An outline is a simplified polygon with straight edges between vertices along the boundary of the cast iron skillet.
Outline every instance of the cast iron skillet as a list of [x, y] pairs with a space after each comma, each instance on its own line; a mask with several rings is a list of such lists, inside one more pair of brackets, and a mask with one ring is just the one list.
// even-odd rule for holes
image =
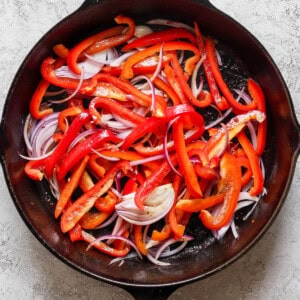
[[[1, 160], [7, 184], [16, 207], [30, 229], [41, 243], [64, 262], [76, 269], [86, 274], [109, 283], [121, 286], [137, 297], [153, 299], [165, 298], [179, 286], [205, 277], [223, 269], [242, 255], [261, 237], [276, 217], [287, 195], [292, 179], [299, 150], [299, 129], [288, 90], [275, 64], [260, 43], [246, 30], [229, 17], [212, 6], [208, 0], [193, 1], [189, 0], [112, 0], [108, 1], [86, 0], [80, 8], [57, 25], [42, 37], [25, 59], [14, 79], [7, 98], [1, 123]], [[26, 177], [23, 170], [24, 162], [19, 156], [25, 149], [22, 137], [22, 130], [27, 113], [29, 100], [40, 78], [39, 67], [42, 59], [49, 55], [53, 45], [61, 42], [70, 47], [84, 37], [113, 25], [113, 18], [120, 13], [131, 16], [138, 20], [154, 18], [167, 18], [192, 24], [193, 20], [198, 21], [201, 29], [219, 40], [221, 44], [229, 46], [243, 65], [243, 69], [229, 70], [228, 78], [236, 77], [239, 82], [239, 73], [245, 72], [260, 83], [266, 95], [268, 111], [268, 137], [266, 151], [263, 157], [266, 169], [266, 186], [268, 194], [253, 213], [254, 223], [248, 221], [239, 223], [240, 238], [236, 241], [230, 233], [219, 242], [215, 241], [203, 230], [194, 231], [196, 242], [187, 247], [183, 252], [171, 261], [171, 267], [158, 267], [146, 261], [140, 262], [134, 260], [128, 261], [121, 267], [114, 265], [109, 266], [110, 258], [95, 251], [85, 252], [86, 245], [78, 243], [72, 244], [66, 236], [61, 233], [58, 222], [53, 219], [54, 202], [46, 185], [34, 183]]]

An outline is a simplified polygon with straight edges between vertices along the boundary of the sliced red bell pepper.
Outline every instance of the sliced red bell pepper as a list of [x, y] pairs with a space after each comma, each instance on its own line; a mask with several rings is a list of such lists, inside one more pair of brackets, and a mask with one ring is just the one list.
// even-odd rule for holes
[[104, 39], [97, 41], [92, 45], [86, 49], [86, 54], [91, 54], [102, 51], [109, 48], [118, 46], [119, 45], [126, 43], [128, 41], [133, 38], [135, 31], [135, 23], [133, 19], [129, 17], [123, 15], [119, 15], [114, 19], [117, 24], [124, 24], [128, 25], [128, 27], [122, 30], [122, 31], [119, 35], [108, 37]]
[[104, 212], [100, 211], [95, 211], [97, 212], [88, 212], [80, 219], [79, 223], [82, 228], [83, 229], [87, 229], [87, 230], [96, 228], [100, 225], [106, 220], [107, 220], [111, 213]]
[[246, 112], [252, 110], [256, 108], [256, 104], [254, 100], [250, 103], [245, 105], [238, 102], [236, 100], [233, 96], [229, 88], [224, 80], [222, 75], [216, 58], [215, 49], [215, 45], [213, 41], [210, 37], [206, 37], [206, 50], [207, 58], [211, 67], [212, 72], [217, 83], [219, 87], [226, 99], [233, 108], [237, 110], [242, 112]]
[[201, 107], [201, 108], [209, 106], [212, 102], [212, 98], [210, 97], [206, 97], [201, 100], [196, 98], [193, 94], [184, 74], [180, 64], [178, 60], [177, 55], [171, 54], [170, 53], [171, 59], [171, 63], [177, 77], [179, 85], [187, 98], [190, 104], [191, 104], [197, 107]]
[[71, 196], [77, 187], [88, 162], [89, 158], [87, 155], [75, 168], [70, 177], [70, 179], [64, 186], [60, 192], [60, 195], [58, 200], [57, 201], [55, 209], [55, 218], [58, 218], [62, 212], [66, 205], [69, 200], [70, 202]]
[[209, 85], [209, 89], [213, 99], [216, 105], [220, 110], [224, 110], [230, 108], [226, 99], [220, 95], [219, 90], [214, 77], [210, 64], [207, 58], [204, 40], [198, 25], [196, 22], [194, 22], [195, 32], [197, 40], [198, 46], [201, 56], [201, 57], [205, 57], [203, 62], [203, 66], [208, 85]]
[[43, 171], [44, 171], [46, 159], [42, 159], [40, 160], [31, 160], [26, 163], [24, 170], [27, 176], [32, 179], [36, 181], [40, 181], [43, 179], [44, 175]]
[[[152, 103], [152, 101], [151, 96], [145, 94], [136, 88], [131, 84], [127, 81], [109, 74], [99, 73], [96, 77], [98, 81], [101, 81], [108, 82], [114, 85], [122, 90], [127, 94], [128, 94], [128, 99], [130, 99], [132, 95], [134, 97], [133, 101], [141, 105], [141, 106], [150, 107]], [[156, 101], [156, 105], [155, 114], [153, 115], [160, 116], [164, 116], [166, 107], [166, 103], [163, 101], [161, 101], [161, 98], [157, 97]]]
[[184, 138], [183, 123], [181, 119], [174, 121], [173, 128], [173, 136], [176, 153], [176, 155], [180, 169], [185, 179], [185, 182], [188, 189], [194, 197], [202, 196], [202, 192], [200, 188], [198, 179], [192, 163], [189, 158], [186, 147]]
[[96, 43], [97, 41], [101, 41], [104, 39], [121, 34], [125, 27], [121, 26], [115, 26], [117, 27], [110, 28], [106, 30], [89, 37], [79, 43], [74, 47], [70, 50], [67, 58], [67, 62], [68, 66], [74, 73], [79, 75], [82, 71], [80, 67], [78, 66], [77, 62], [82, 52], [92, 45]]
[[189, 31], [183, 28], [170, 28], [165, 30], [157, 31], [153, 32], [142, 37], [138, 38], [127, 44], [127, 45], [122, 48], [122, 51], [128, 51], [135, 48], [139, 48], [151, 46], [156, 44], [170, 41], [175, 40], [188, 39], [192, 44], [196, 44], [196, 39], [194, 35]]
[[179, 100], [179, 103], [183, 104], [187, 104], [189, 102], [184, 92], [183, 91], [178, 79], [173, 68], [168, 64], [167, 64], [164, 69], [164, 72], [166, 76], [166, 80], [168, 83], [172, 88], [174, 90], [175, 94]]
[[69, 170], [79, 161], [85, 156], [90, 154], [93, 149], [97, 149], [107, 141], [120, 142], [120, 139], [115, 136], [110, 130], [99, 130], [98, 131], [78, 144], [67, 153], [64, 157], [59, 170], [57, 174], [57, 179], [61, 180], [65, 177]]
[[43, 79], [39, 82], [39, 83], [30, 101], [30, 103], [29, 110], [31, 115], [36, 119], [41, 119], [50, 114], [54, 112], [52, 108], [48, 108], [40, 110], [40, 106], [46, 91], [50, 85], [50, 84], [47, 80]]
[[103, 178], [94, 185], [92, 189], [85, 193], [76, 200], [62, 215], [60, 224], [62, 232], [67, 232], [73, 228], [79, 221], [94, 205], [97, 199], [103, 195], [112, 185], [114, 181], [115, 174], [119, 171], [121, 171], [126, 174], [131, 168], [128, 162], [124, 161], [120, 161], [111, 169], [107, 172]]
[[195, 65], [199, 59], [200, 55], [197, 47], [190, 43], [178, 41], [172, 41], [170, 42], [160, 43], [145, 49], [141, 51], [137, 52], [127, 59], [123, 66], [123, 69], [121, 74], [121, 78], [126, 79], [131, 79], [134, 75], [132, 67], [136, 64], [152, 55], [156, 54], [156, 53], [160, 52], [162, 45], [164, 51], [173, 51], [180, 50], [193, 51], [194, 55], [186, 60], [184, 69], [188, 74], [192, 74], [194, 69]]
[[[79, 85], [79, 81], [80, 80], [66, 77], [58, 77], [55, 72], [56, 60], [51, 57], [49, 57], [44, 59], [41, 65], [41, 73], [44, 79], [50, 83], [56, 86], [64, 88], [69, 89], [75, 90], [78, 86]], [[84, 79], [80, 89], [80, 93], [87, 94], [92, 94], [96, 87], [97, 83], [97, 78], [93, 77], [89, 79]]]
[[212, 207], [224, 201], [225, 193], [224, 191], [223, 193], [219, 193], [215, 195], [209, 196], [204, 198], [190, 199], [181, 199], [177, 202], [176, 207], [178, 209], [188, 212], [198, 212], [204, 209], [207, 209]]
[[264, 183], [264, 179], [260, 165], [259, 157], [258, 156], [253, 146], [249, 140], [244, 132], [240, 132], [237, 136], [239, 142], [243, 148], [249, 160], [250, 165], [252, 170], [253, 181], [253, 185], [249, 192], [251, 194], [250, 195], [254, 196], [258, 195], [263, 192]]
[[45, 168], [45, 172], [47, 177], [50, 178], [52, 175], [53, 170], [55, 166], [64, 155], [72, 142], [78, 134], [83, 125], [90, 121], [90, 114], [86, 112], [82, 112], [76, 117], [75, 118], [69, 127], [65, 134], [63, 138], [56, 147], [51, 156], [47, 158], [47, 162]]
[[125, 106], [117, 101], [111, 99], [100, 97], [96, 97], [91, 101], [89, 105], [89, 109], [93, 119], [96, 123], [97, 124], [100, 122], [101, 118], [100, 113], [95, 109], [100, 107], [112, 113], [117, 115], [125, 120], [126, 120], [134, 124], [138, 125], [145, 122], [146, 118], [125, 107]]
[[143, 239], [143, 226], [138, 225], [134, 225], [133, 233], [133, 237], [135, 244], [140, 252], [144, 255], [147, 255], [148, 253], [148, 249], [146, 248], [146, 244]]
[[157, 118], [159, 117], [150, 117], [144, 122], [139, 125], [125, 138], [123, 143], [121, 147], [123, 149], [128, 149], [135, 141], [144, 136], [147, 132], [152, 132], [157, 129], [163, 127], [170, 121], [174, 119], [179, 116], [188, 115], [192, 116], [193, 120], [193, 124], [201, 129], [203, 134], [204, 128], [204, 121], [202, 116], [195, 111], [193, 107], [188, 104], [180, 104], [180, 105], [168, 107], [166, 110], [166, 114], [165, 117]]
[[97, 199], [94, 205], [99, 211], [107, 213], [111, 213], [114, 211], [115, 207], [116, 204], [118, 200], [117, 196], [113, 193], [109, 191], [108, 191], [106, 196], [105, 197], [101, 197]]
[[166, 93], [166, 94], [171, 100], [174, 106], [175, 106], [181, 103], [180, 99], [174, 90], [172, 85], [170, 85], [158, 77], [156, 77], [153, 81], [154, 85], [158, 87], [160, 89]]
[[58, 125], [61, 131], [64, 132], [67, 130], [66, 118], [69, 117], [75, 117], [81, 113], [83, 112], [83, 108], [76, 106], [71, 106], [73, 107], [69, 107], [63, 110], [59, 113], [58, 121]]
[[[258, 83], [253, 80], [253, 79], [249, 78], [248, 81], [248, 90], [250, 94], [250, 95], [255, 102], [257, 106], [257, 109], [264, 113], [266, 113], [266, 109], [264, 93]], [[265, 148], [266, 143], [267, 129], [267, 121], [266, 119], [258, 125], [257, 138], [257, 142], [256, 151], [258, 156], [260, 156], [263, 152]]]
[[102, 97], [109, 98], [120, 101], [125, 101], [127, 100], [126, 95], [123, 91], [112, 84], [111, 83], [103, 82], [98, 82], [94, 92], [93, 95], [93, 96], [98, 97]]
[[239, 195], [241, 190], [241, 168], [238, 162], [236, 157], [232, 155], [227, 152], [225, 152], [221, 159], [220, 164], [220, 174], [221, 178], [218, 184], [218, 194], [225, 193], [224, 200], [220, 209], [217, 214], [213, 216], [210, 212], [205, 209], [201, 210], [200, 218], [204, 226], [212, 230], [217, 230], [228, 224], [232, 220], [238, 200]]

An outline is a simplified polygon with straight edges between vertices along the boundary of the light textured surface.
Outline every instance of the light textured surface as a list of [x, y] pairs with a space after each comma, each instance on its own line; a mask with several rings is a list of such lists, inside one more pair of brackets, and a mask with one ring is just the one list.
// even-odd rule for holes
[[[277, 219], [261, 241], [243, 257], [225, 270], [209, 278], [178, 289], [170, 298], [171, 300], [184, 299], [300, 299], [300, 216], [300, 163], [298, 162], [293, 182], [286, 202]], [[121, 289], [95, 280], [81, 274], [65, 265], [51, 254], [37, 241], [24, 224], [13, 205], [6, 187], [1, 168], [0, 179], [1, 207], [0, 212], [0, 299], [133, 299], [130, 295]], [[267, 49], [279, 67], [290, 89], [298, 119], [300, 118], [300, 0], [213, 0], [215, 5], [241, 23], [255, 35]], [[83, 0], [1, 0], [0, 5], [0, 104], [1, 110], [14, 75], [25, 56], [42, 35], [60, 20], [78, 8]]]

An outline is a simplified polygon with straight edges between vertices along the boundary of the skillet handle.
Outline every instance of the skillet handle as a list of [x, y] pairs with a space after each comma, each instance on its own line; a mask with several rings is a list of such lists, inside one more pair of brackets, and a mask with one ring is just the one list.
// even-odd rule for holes
[[[103, 3], [101, 2], [106, 2], [106, 0], [85, 0], [81, 6], [80, 5], [79, 10], [83, 10], [96, 4]], [[208, 0], [192, 0], [192, 2], [195, 2], [207, 7], [211, 8], [215, 8], [215, 6]]]
[[135, 300], [154, 300], [152, 299], [159, 300], [167, 300], [172, 293], [179, 287], [177, 286], [168, 286], [159, 288], [157, 287], [149, 288], [148, 286], [147, 288], [141, 287], [130, 287], [128, 286], [124, 287], [125, 286], [121, 287], [126, 290], [128, 292], [133, 296]]

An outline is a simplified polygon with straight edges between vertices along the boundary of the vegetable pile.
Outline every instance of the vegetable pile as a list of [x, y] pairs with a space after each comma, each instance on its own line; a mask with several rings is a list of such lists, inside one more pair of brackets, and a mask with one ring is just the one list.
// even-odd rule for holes
[[[218, 45], [210, 36], [203, 36], [196, 22], [193, 27], [177, 22], [161, 19], [154, 19], [138, 26], [132, 18], [120, 15], [115, 18], [116, 25], [89, 37], [70, 48], [60, 44], [53, 46], [53, 55], [44, 59], [41, 65], [42, 78], [30, 101], [29, 114], [24, 127], [24, 137], [28, 154], [20, 156], [26, 159], [25, 172], [32, 180], [48, 182], [53, 195], [57, 200], [54, 215], [59, 220], [62, 232], [68, 234], [72, 242], [85, 241], [91, 247], [116, 258], [113, 262], [132, 256], [146, 257], [157, 265], [169, 265], [163, 258], [177, 254], [194, 238], [186, 233], [192, 216], [198, 215], [198, 226], [205, 226], [218, 240], [231, 228], [233, 235], [238, 238], [238, 230], [233, 219], [237, 210], [249, 206], [249, 215], [265, 192], [264, 185], [264, 170], [261, 158], [266, 143], [266, 112], [264, 95], [258, 83], [253, 78], [245, 78], [245, 87], [232, 87], [227, 84], [222, 73], [222, 57], [217, 49]], [[208, 110], [214, 118], [205, 118]]]

